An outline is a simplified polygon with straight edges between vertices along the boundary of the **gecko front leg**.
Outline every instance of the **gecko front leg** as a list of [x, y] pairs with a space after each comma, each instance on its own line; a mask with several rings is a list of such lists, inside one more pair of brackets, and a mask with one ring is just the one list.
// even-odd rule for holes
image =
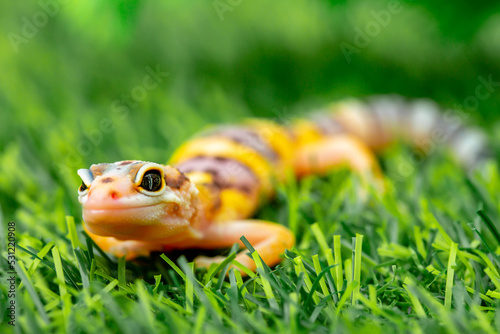
[[[295, 242], [295, 238], [292, 232], [284, 226], [275, 223], [259, 220], [247, 219], [249, 220], [242, 220], [219, 223], [215, 223], [209, 227], [204, 233], [204, 238], [200, 241], [199, 248], [209, 249], [218, 248], [229, 247], [236, 243], [243, 247], [243, 244], [240, 239], [243, 236], [251, 243], [264, 262], [269, 266], [277, 265], [281, 260], [280, 255], [284, 253], [285, 249], [292, 247]], [[199, 267], [208, 267], [213, 263], [220, 263], [224, 258], [219, 256], [211, 258], [209, 257], [200, 256], [195, 259], [195, 265]], [[255, 272], [256, 264], [251, 258], [246, 255], [247, 251], [242, 251], [236, 256], [236, 260]]]

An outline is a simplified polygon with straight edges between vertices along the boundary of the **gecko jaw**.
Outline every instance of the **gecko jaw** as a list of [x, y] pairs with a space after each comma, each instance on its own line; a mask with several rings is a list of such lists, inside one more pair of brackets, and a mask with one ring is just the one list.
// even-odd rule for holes
[[84, 208], [83, 213], [83, 218], [88, 231], [101, 236], [110, 236], [124, 240], [147, 240], [160, 239], [170, 237], [183, 231], [190, 225], [189, 221], [178, 216], [172, 214], [173, 210], [179, 206], [175, 203], [161, 203], [154, 205], [150, 205], [139, 207], [100, 209]]

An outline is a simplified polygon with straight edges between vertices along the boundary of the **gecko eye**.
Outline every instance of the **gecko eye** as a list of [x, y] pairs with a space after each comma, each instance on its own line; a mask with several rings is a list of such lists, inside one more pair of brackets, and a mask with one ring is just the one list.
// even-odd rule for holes
[[88, 187], [82, 180], [82, 183], [79, 188], [79, 192], [83, 192], [87, 190], [88, 188]]
[[82, 184], [80, 186], [78, 190], [79, 195], [83, 196], [84, 195], [88, 192], [89, 186], [85, 183], [86, 182], [82, 180]]
[[81, 178], [82, 179], [82, 183], [79, 188], [78, 190], [78, 194], [82, 196], [86, 194], [93, 180], [93, 176], [89, 169], [81, 169], [79, 171], [78, 169], [78, 174]]
[[153, 169], [148, 171], [144, 174], [142, 178], [141, 184], [140, 186], [144, 189], [148, 191], [155, 192], [159, 191], [162, 187], [162, 174], [159, 170]]

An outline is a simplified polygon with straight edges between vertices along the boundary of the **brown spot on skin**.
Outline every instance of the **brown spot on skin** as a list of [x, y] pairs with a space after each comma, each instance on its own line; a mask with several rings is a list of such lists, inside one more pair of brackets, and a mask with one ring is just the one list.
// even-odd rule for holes
[[127, 161], [123, 161], [118, 164], [120, 166], [122, 166], [130, 164], [134, 162], [135, 161], [128, 160]]
[[250, 187], [245, 186], [241, 186], [241, 187], [237, 189], [244, 193], [248, 195], [251, 194], [252, 190]]
[[212, 209], [215, 213], [215, 211], [219, 211], [222, 206], [222, 202], [220, 194], [220, 190], [219, 193], [217, 195], [215, 202], [214, 201]]
[[102, 178], [101, 183], [110, 183], [114, 181], [114, 178], [110, 177], [107, 177], [103, 179]]
[[188, 179], [184, 174], [184, 173], [177, 171], [177, 175], [173, 175], [165, 174], [165, 182], [168, 187], [175, 189], [180, 189], [183, 185], [185, 183], [189, 180]]

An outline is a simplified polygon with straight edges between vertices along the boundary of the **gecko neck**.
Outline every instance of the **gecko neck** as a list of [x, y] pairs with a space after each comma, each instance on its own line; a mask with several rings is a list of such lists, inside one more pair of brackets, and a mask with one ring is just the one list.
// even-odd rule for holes
[[210, 222], [206, 218], [205, 212], [205, 208], [201, 201], [197, 198], [194, 198], [191, 203], [193, 213], [191, 217], [186, 220], [189, 222], [184, 228], [174, 235], [158, 240], [163, 243], [167, 243], [173, 246], [178, 243], [184, 244], [189, 240], [195, 241], [202, 239], [204, 235], [204, 231]]
[[195, 198], [192, 202], [192, 205], [194, 209], [194, 212], [192, 216], [189, 220], [189, 228], [200, 233], [204, 232], [203, 231], [209, 223], [209, 222], [206, 215], [206, 210], [207, 210], [205, 206], [199, 198]]

